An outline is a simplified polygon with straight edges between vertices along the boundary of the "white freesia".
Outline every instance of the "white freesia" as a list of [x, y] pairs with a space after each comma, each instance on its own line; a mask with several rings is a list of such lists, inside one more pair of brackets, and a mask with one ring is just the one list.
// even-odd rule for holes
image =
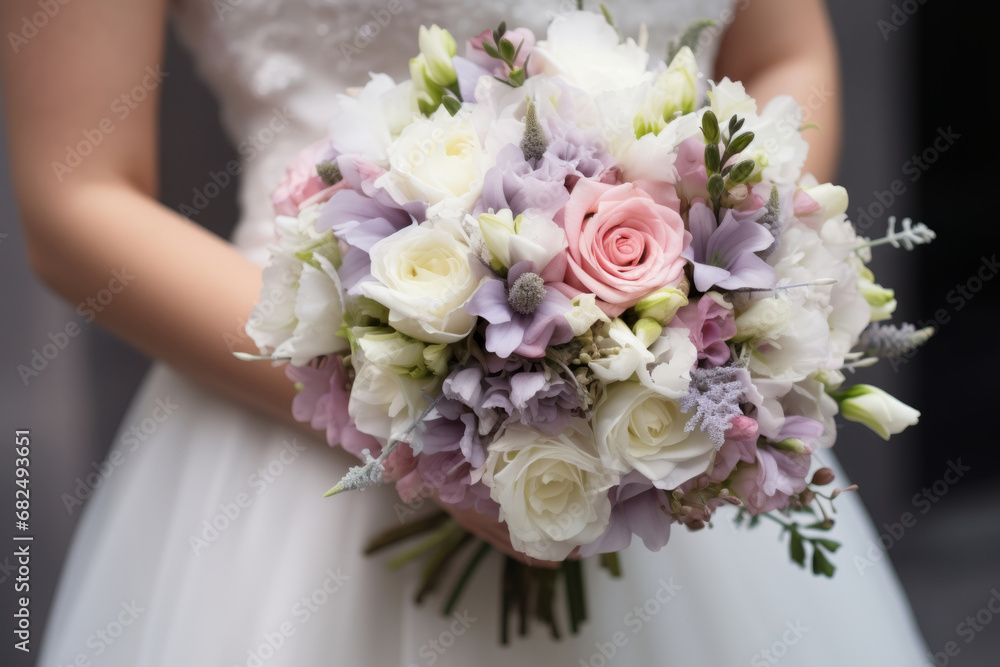
[[401, 204], [416, 200], [429, 202], [428, 217], [449, 210], [471, 210], [481, 193], [487, 163], [469, 111], [461, 110], [453, 117], [442, 106], [430, 117], [418, 116], [401, 133], [398, 139], [387, 148], [389, 171], [378, 178], [375, 185], [386, 189], [395, 200]]
[[573, 298], [572, 307], [566, 316], [575, 336], [581, 336], [588, 331], [598, 322], [610, 323], [610, 319], [596, 304], [596, 298], [595, 294], [584, 293]]
[[874, 274], [866, 267], [858, 265], [858, 289], [870, 308], [870, 320], [874, 322], [890, 319], [897, 306], [897, 301], [894, 294], [894, 290], [882, 286], [874, 281]]
[[556, 561], [565, 559], [577, 546], [590, 543], [603, 533], [609, 521], [611, 506], [607, 490], [618, 482], [618, 475], [604, 468], [595, 448], [593, 435], [585, 424], [581, 423], [556, 436], [546, 436], [523, 426], [511, 426], [490, 446], [482, 480], [490, 490], [491, 498], [500, 505], [499, 519], [507, 524], [513, 547], [533, 558]]
[[596, 377], [603, 382], [618, 382], [630, 379], [636, 371], [655, 361], [655, 357], [622, 319], [616, 318], [604, 326], [601, 332], [602, 339], [596, 343], [603, 356], [589, 363], [589, 367]]
[[680, 327], [665, 327], [661, 334], [650, 346], [648, 350], [654, 360], [637, 369], [637, 375], [640, 383], [645, 387], [654, 391], [667, 398], [680, 399], [688, 393], [690, 382], [690, 371], [698, 359], [698, 348], [691, 342], [688, 329]]
[[869, 427], [886, 441], [891, 435], [899, 433], [908, 426], [915, 425], [919, 420], [920, 412], [900, 401], [881, 389], [872, 385], [860, 384], [852, 387], [834, 397], [839, 401], [841, 414], [848, 420], [859, 422]]
[[618, 157], [623, 180], [627, 182], [636, 182], [640, 188], [646, 183], [661, 184], [672, 184], [678, 181], [675, 165], [678, 148], [683, 141], [694, 136], [700, 136], [700, 116], [696, 114], [687, 114], [670, 122], [657, 134], [649, 133], [627, 144]]
[[410, 91], [412, 84], [408, 81], [397, 85], [392, 78], [384, 74], [372, 74], [371, 79], [360, 91], [356, 97], [341, 94], [337, 96], [336, 121], [329, 125], [329, 134], [332, 146], [341, 154], [356, 154], [383, 167], [388, 167], [387, 149], [404, 127], [412, 122], [417, 108], [410, 102]]
[[687, 114], [694, 111], [697, 98], [697, 84], [698, 66], [694, 55], [689, 47], [685, 46], [678, 51], [665, 71], [660, 73], [654, 84], [648, 91], [646, 100], [635, 119], [634, 126], [637, 137], [649, 133], [658, 134], [676, 114]]
[[566, 236], [562, 228], [549, 218], [530, 210], [514, 218], [510, 209], [504, 209], [494, 214], [486, 213], [479, 216], [479, 227], [486, 244], [493, 255], [503, 266], [509, 268], [522, 261], [533, 262], [537, 271], [543, 270], [553, 258], [563, 251], [567, 246]]
[[743, 84], [725, 77], [720, 82], [712, 84], [707, 94], [710, 102], [709, 107], [718, 119], [720, 126], [724, 127], [731, 116], [737, 115], [743, 118], [756, 116], [757, 110], [756, 101], [746, 93]]
[[[771, 329], [750, 358], [750, 369], [756, 374], [782, 380], [799, 381], [822, 369], [839, 369], [868, 322], [870, 311], [858, 288], [858, 261], [851, 256], [850, 243], [844, 243], [846, 220], [838, 216], [824, 223], [819, 232], [795, 218], [790, 218], [781, 235], [781, 245], [767, 260], [774, 267], [779, 285], [803, 285], [780, 291], [776, 296], [788, 305], [788, 321], [784, 327]], [[838, 281], [833, 284], [815, 284], [816, 279], [832, 279]], [[738, 311], [743, 312], [749, 304], [744, 301], [738, 304]]]
[[[391, 439], [398, 439], [414, 421], [422, 414], [429, 404], [427, 397], [431, 393], [433, 381], [417, 380], [408, 375], [396, 373], [389, 368], [370, 362], [362, 365], [353, 382], [348, 405], [348, 411], [358, 429], [385, 444]], [[418, 439], [414, 439], [414, 444], [418, 444]]]
[[337, 335], [342, 323], [344, 293], [334, 264], [340, 260], [336, 241], [329, 232], [318, 234], [314, 226], [317, 207], [309, 207], [296, 218], [283, 216], [277, 219], [281, 233], [278, 245], [271, 248], [272, 256], [270, 263], [263, 271], [261, 297], [247, 321], [246, 332], [262, 352], [280, 358], [289, 358], [293, 365], [301, 366], [318, 356], [342, 352], [348, 347], [347, 340]]
[[713, 462], [716, 450], [711, 438], [698, 428], [689, 433], [683, 429], [690, 416], [682, 414], [678, 402], [636, 382], [620, 382], [609, 385], [595, 408], [592, 420], [597, 444], [602, 461], [606, 467], [624, 473], [634, 469], [652, 481], [657, 488], [672, 489], [707, 471]]
[[786, 327], [791, 317], [790, 308], [786, 302], [779, 298], [773, 297], [768, 297], [751, 301], [748, 307], [736, 316], [735, 321], [737, 332], [732, 341], [738, 343], [771, 338]]
[[477, 260], [470, 261], [471, 248], [459, 224], [451, 220], [440, 218], [408, 227], [376, 243], [370, 250], [372, 280], [361, 285], [362, 294], [389, 308], [389, 324], [406, 335], [429, 343], [452, 343], [461, 340], [470, 334], [477, 320], [475, 316], [468, 314], [463, 307], [485, 277], [483, 268]]
[[647, 70], [649, 54], [630, 38], [621, 43], [617, 31], [600, 15], [590, 12], [574, 11], [555, 18], [548, 28], [546, 40], [538, 42], [532, 52], [528, 70], [546, 77], [563, 76], [567, 81], [593, 95], [633, 87], [653, 78]]

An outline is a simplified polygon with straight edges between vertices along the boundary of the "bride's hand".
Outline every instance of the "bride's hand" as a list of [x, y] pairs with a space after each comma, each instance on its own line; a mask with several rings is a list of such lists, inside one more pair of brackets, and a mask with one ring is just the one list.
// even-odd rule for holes
[[455, 519], [463, 528], [477, 537], [489, 543], [503, 553], [529, 566], [553, 569], [560, 567], [561, 562], [540, 560], [531, 558], [516, 550], [512, 545], [506, 524], [500, 522], [493, 517], [479, 513], [473, 508], [461, 509], [440, 501], [435, 498], [435, 502]]

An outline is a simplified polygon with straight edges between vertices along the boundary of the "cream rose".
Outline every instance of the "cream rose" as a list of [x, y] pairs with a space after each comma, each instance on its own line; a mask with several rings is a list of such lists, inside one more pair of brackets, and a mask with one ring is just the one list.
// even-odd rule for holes
[[390, 168], [374, 185], [385, 188], [400, 205], [413, 200], [428, 201], [428, 217], [447, 210], [471, 210], [481, 194], [486, 163], [478, 135], [471, 121], [471, 112], [463, 109], [453, 117], [442, 106], [429, 118], [418, 116], [401, 132], [400, 137], [387, 149]]
[[470, 246], [459, 224], [451, 220], [437, 219], [415, 226], [407, 227], [375, 244], [370, 251], [374, 281], [362, 283], [362, 294], [389, 308], [389, 325], [415, 339], [431, 343], [454, 343], [469, 335], [476, 323], [476, 317], [467, 313], [463, 306], [476, 290], [484, 277], [484, 269], [478, 261], [470, 261]]
[[714, 460], [715, 448], [709, 436], [697, 429], [689, 433], [684, 430], [689, 415], [682, 414], [678, 403], [654, 390], [634, 382], [621, 382], [610, 385], [595, 408], [593, 418], [595, 437], [602, 462], [608, 468], [624, 473], [634, 469], [652, 481], [657, 488], [673, 489], [708, 470]]
[[558, 436], [548, 437], [529, 429], [517, 426], [508, 428], [501, 437], [489, 447], [483, 482], [491, 489], [491, 498], [500, 505], [500, 520], [506, 521], [514, 548], [533, 558], [552, 560], [563, 560], [578, 546], [592, 542], [603, 533], [609, 521], [611, 506], [607, 490], [618, 482], [618, 475], [604, 469], [594, 447], [592, 433], [569, 429]]

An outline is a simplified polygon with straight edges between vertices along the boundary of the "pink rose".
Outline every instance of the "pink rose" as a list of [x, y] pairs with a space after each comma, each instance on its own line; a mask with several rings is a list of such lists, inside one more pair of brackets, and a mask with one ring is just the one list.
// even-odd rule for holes
[[285, 177], [272, 194], [272, 202], [277, 215], [296, 216], [303, 209], [313, 204], [327, 201], [335, 191], [343, 187], [342, 182], [331, 187], [326, 185], [317, 173], [316, 164], [322, 161], [331, 159], [335, 154], [329, 139], [325, 139], [304, 149], [287, 168]]
[[680, 254], [690, 242], [692, 236], [684, 228], [683, 220], [675, 210], [655, 202], [647, 193], [631, 184], [612, 185], [581, 178], [575, 187], [563, 212], [563, 226], [567, 236], [565, 285], [554, 285], [570, 297], [583, 292], [597, 295], [597, 304], [608, 316], [616, 317], [650, 293], [662, 287], [675, 284], [683, 275], [684, 260]]
[[718, 293], [710, 292], [694, 302], [680, 308], [675, 317], [675, 321], [688, 329], [690, 339], [698, 351], [699, 362], [707, 362], [700, 365], [709, 367], [720, 366], [730, 359], [730, 350], [726, 342], [737, 333], [733, 308]]

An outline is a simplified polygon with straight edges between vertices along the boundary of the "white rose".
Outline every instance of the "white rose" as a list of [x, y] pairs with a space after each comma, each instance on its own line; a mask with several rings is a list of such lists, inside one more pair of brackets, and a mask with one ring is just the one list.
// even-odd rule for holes
[[500, 505], [500, 520], [506, 522], [515, 548], [533, 558], [556, 561], [564, 559], [578, 546], [592, 542], [603, 533], [609, 521], [611, 506], [607, 490], [618, 482], [618, 475], [604, 469], [594, 447], [593, 435], [588, 431], [570, 429], [557, 436], [546, 436], [527, 428], [515, 426], [507, 429], [501, 437], [489, 446], [483, 481], [490, 489], [492, 499]]
[[863, 384], [851, 386], [846, 391], [833, 395], [839, 402], [841, 414], [848, 420], [859, 422], [869, 427], [885, 440], [889, 439], [890, 435], [900, 433], [908, 426], [915, 425], [920, 417], [920, 412], [902, 402], [875, 386]]
[[647, 71], [648, 53], [631, 39], [621, 42], [617, 31], [599, 14], [577, 11], [556, 17], [548, 28], [546, 40], [538, 42], [532, 52], [529, 69], [532, 73], [547, 76], [563, 76], [567, 81], [593, 95], [633, 87], [652, 79], [652, 74]]
[[458, 223], [440, 218], [422, 224], [408, 227], [376, 243], [370, 251], [372, 276], [375, 280], [361, 284], [362, 293], [389, 309], [389, 325], [417, 340], [433, 343], [452, 343], [461, 340], [470, 334], [477, 321], [476, 317], [467, 313], [463, 306], [476, 290], [484, 277], [484, 269], [476, 259], [470, 260], [470, 247]]
[[300, 366], [319, 356], [343, 352], [348, 346], [347, 340], [337, 334], [342, 325], [344, 293], [333, 261], [340, 261], [336, 242], [329, 233], [317, 234], [313, 225], [315, 217], [312, 207], [302, 212], [298, 218], [282, 217], [278, 222], [283, 231], [279, 245], [271, 248], [272, 257], [262, 276], [261, 298], [248, 319], [246, 331], [262, 353], [281, 358], [288, 358], [293, 365]]
[[459, 111], [453, 118], [442, 106], [429, 118], [419, 116], [402, 131], [399, 137], [388, 149], [389, 170], [375, 181], [375, 185], [386, 189], [400, 205], [416, 200], [429, 202], [428, 217], [447, 210], [471, 210], [481, 194], [486, 162], [479, 138], [468, 110]]
[[[428, 397], [434, 384], [434, 380], [417, 380], [406, 374], [399, 374], [388, 368], [370, 362], [362, 365], [353, 382], [348, 405], [348, 411], [358, 429], [385, 444], [391, 439], [398, 439], [424, 411], [428, 405]], [[419, 453], [419, 438], [412, 438], [415, 453]]]
[[682, 414], [678, 403], [641, 384], [632, 382], [620, 382], [610, 385], [595, 407], [593, 417], [595, 436], [602, 462], [606, 467], [625, 473], [635, 469], [652, 481], [657, 488], [673, 489], [708, 470], [714, 460], [715, 448], [710, 436], [698, 429], [688, 433], [684, 429], [689, 416]]

